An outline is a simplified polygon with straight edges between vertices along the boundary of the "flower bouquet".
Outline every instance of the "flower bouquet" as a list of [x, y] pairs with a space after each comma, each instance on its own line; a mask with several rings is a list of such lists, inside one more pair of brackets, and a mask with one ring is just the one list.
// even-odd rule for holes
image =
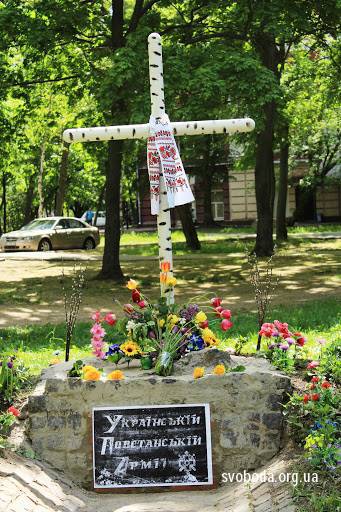
[[[132, 279], [127, 282], [127, 287], [131, 292], [131, 303], [121, 305], [124, 315], [119, 321], [112, 312], [102, 316], [99, 310], [92, 315], [94, 323], [91, 329], [93, 354], [100, 359], [105, 359], [118, 364], [123, 361], [129, 363], [133, 359], [140, 359], [142, 368], [149, 369], [155, 364], [155, 372], [159, 375], [170, 375], [173, 368], [174, 361], [189, 352], [201, 350], [210, 347], [218, 347], [219, 339], [210, 327], [219, 322], [221, 330], [226, 331], [232, 327], [231, 314], [230, 310], [224, 309], [220, 298], [214, 298], [206, 305], [200, 306], [195, 302], [179, 306], [167, 303], [166, 299], [162, 296], [156, 303], [152, 303], [141, 291], [136, 281]], [[161, 283], [168, 287], [177, 284], [174, 277], [164, 277], [161, 273]]]

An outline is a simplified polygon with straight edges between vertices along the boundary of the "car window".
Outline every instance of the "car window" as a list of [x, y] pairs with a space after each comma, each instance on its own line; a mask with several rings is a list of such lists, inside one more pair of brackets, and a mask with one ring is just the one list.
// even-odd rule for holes
[[52, 228], [55, 223], [55, 220], [46, 220], [48, 219], [40, 220], [36, 219], [21, 228], [21, 230], [43, 230]]
[[68, 220], [69, 222], [70, 228], [75, 229], [85, 228], [84, 227], [84, 225], [79, 221], [75, 219], [70, 219]]
[[67, 219], [62, 219], [58, 222], [57, 227], [61, 227], [63, 229], [68, 229], [70, 227], [69, 222], [69, 220]]

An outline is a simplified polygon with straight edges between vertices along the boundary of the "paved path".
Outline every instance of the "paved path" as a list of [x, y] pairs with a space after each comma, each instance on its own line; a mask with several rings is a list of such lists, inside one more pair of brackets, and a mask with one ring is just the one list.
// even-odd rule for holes
[[[291, 496], [291, 488], [286, 484], [280, 483], [226, 484], [216, 490], [206, 491], [124, 494], [98, 494], [86, 491], [74, 485], [60, 473], [37, 461], [23, 458], [9, 451], [4, 459], [0, 458], [0, 512], [185, 512], [294, 512], [295, 508]], [[289, 471], [289, 459], [281, 454], [269, 464], [257, 472], [258, 476], [264, 475], [263, 471], [275, 477]]]

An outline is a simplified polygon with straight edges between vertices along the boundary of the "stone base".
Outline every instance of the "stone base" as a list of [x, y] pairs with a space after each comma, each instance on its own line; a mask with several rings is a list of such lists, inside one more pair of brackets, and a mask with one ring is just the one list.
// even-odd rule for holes
[[[222, 473], [248, 471], [258, 467], [268, 461], [279, 451], [283, 425], [281, 406], [290, 387], [289, 378], [274, 370], [265, 359], [231, 356], [232, 366], [245, 365], [245, 371], [238, 373], [227, 373], [222, 376], [207, 374], [201, 379], [194, 380], [192, 376], [193, 361], [176, 366], [174, 375], [163, 379], [149, 371], [143, 371], [139, 368], [124, 369], [125, 379], [121, 381], [104, 381], [88, 382], [73, 378], [67, 378], [67, 372], [73, 363], [63, 363], [50, 368], [43, 372], [41, 380], [29, 400], [29, 410], [30, 424], [29, 433], [36, 456], [64, 472], [71, 480], [88, 489], [92, 489], [92, 444], [91, 415], [93, 406], [143, 406], [149, 405], [210, 403], [211, 413], [213, 473], [216, 484], [220, 485]], [[197, 366], [204, 366], [203, 361], [213, 363], [222, 358], [227, 363], [226, 353], [218, 352], [210, 349], [209, 355], [204, 351], [191, 355]], [[113, 367], [104, 362], [105, 372], [109, 372]], [[210, 370], [206, 365], [206, 373]]]

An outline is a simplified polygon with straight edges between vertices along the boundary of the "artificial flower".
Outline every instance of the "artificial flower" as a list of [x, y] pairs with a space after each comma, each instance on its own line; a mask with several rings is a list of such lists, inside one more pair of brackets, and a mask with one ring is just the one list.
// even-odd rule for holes
[[146, 301], [142, 300], [138, 302], [138, 306], [142, 309], [146, 307], [147, 305]]
[[311, 397], [313, 401], [318, 401], [320, 397], [320, 394], [318, 393], [313, 393]]
[[223, 318], [229, 320], [231, 317], [231, 311], [229, 310], [222, 310], [220, 314], [221, 318]]
[[229, 329], [233, 326], [233, 322], [229, 321], [231, 320], [223, 319], [221, 323], [221, 329], [225, 331]]
[[102, 324], [96, 323], [95, 323], [91, 329], [90, 331], [93, 336], [97, 336], [102, 338], [105, 336], [106, 332], [101, 325]]
[[108, 356], [110, 356], [114, 354], [119, 352], [120, 350], [120, 345], [116, 343], [117, 344], [113, 344], [108, 347], [108, 350], [105, 355]]
[[209, 323], [207, 319], [206, 321], [199, 323], [199, 327], [202, 329], [208, 328], [209, 327]]
[[135, 328], [136, 324], [134, 321], [135, 320], [129, 320], [126, 325], [126, 329], [127, 331], [131, 331]]
[[124, 343], [120, 346], [120, 350], [127, 356], [132, 357], [139, 354], [141, 351], [141, 350], [138, 344], [135, 342], [131, 340], [128, 340], [128, 341]]
[[188, 338], [188, 342], [187, 347], [189, 351], [192, 351], [201, 350], [205, 347], [205, 343], [202, 337], [196, 334], [190, 334], [192, 335]]
[[199, 311], [195, 316], [195, 322], [199, 324], [200, 323], [205, 322], [207, 320], [207, 316], [206, 315], [203, 311]]
[[315, 376], [313, 376], [311, 380], [311, 382], [315, 383], [319, 382], [319, 377]]
[[216, 317], [220, 318], [221, 312], [223, 311], [223, 307], [221, 306], [219, 306], [215, 308], [216, 316]]
[[167, 274], [165, 273], [161, 273], [160, 276], [160, 282], [162, 283], [166, 283], [167, 279]]
[[170, 262], [166, 261], [162, 261], [160, 267], [161, 267], [161, 271], [165, 273], [170, 271], [170, 266], [171, 268]]
[[219, 341], [212, 331], [208, 328], [206, 328], [202, 330], [202, 337], [204, 340], [206, 345], [209, 346], [215, 345], [218, 344]]
[[96, 381], [100, 380], [101, 374], [101, 372], [95, 368], [93, 367], [88, 367], [91, 368], [86, 371], [84, 371], [85, 366], [83, 369], [83, 380], [90, 381]]
[[137, 286], [138, 288], [138, 283], [134, 279], [130, 279], [127, 284], [126, 287], [130, 290], [136, 290]]
[[193, 378], [196, 379], [203, 377], [204, 373], [204, 367], [195, 367], [193, 371]]
[[124, 312], [128, 314], [130, 314], [134, 312], [134, 307], [130, 304], [124, 304], [123, 309]]
[[331, 385], [328, 381], [324, 381], [323, 383], [322, 381], [321, 387], [325, 389], [327, 389], [331, 387]]
[[84, 365], [82, 369], [83, 373], [89, 371], [95, 370], [97, 369], [93, 366], [89, 365]]
[[120, 370], [115, 370], [113, 371], [107, 375], [107, 379], [110, 380], [123, 380], [125, 378], [123, 372]]
[[175, 277], [171, 276], [169, 277], [167, 277], [166, 281], [165, 281], [168, 286], [174, 287], [176, 285], [177, 281], [177, 279]]
[[141, 295], [139, 291], [137, 289], [133, 289], [135, 290], [132, 290], [132, 299], [134, 303], [138, 303], [141, 299]]
[[158, 322], [159, 327], [162, 328], [163, 328], [163, 327], [165, 324], [165, 320], [163, 319], [159, 319]]
[[104, 320], [107, 324], [111, 326], [115, 325], [117, 321], [116, 316], [116, 315], [111, 312], [110, 312], [105, 315]]
[[221, 375], [225, 374], [226, 370], [224, 364], [218, 364], [214, 367], [213, 372], [213, 374], [217, 375]]
[[303, 397], [303, 402], [306, 403], [310, 400], [310, 396], [307, 394], [306, 393]]
[[7, 410], [7, 412], [12, 414], [16, 417], [20, 416], [20, 411], [13, 406], [10, 406]]
[[219, 297], [215, 297], [211, 299], [210, 302], [213, 307], [216, 308], [220, 306], [222, 302], [222, 299], [218, 298]]
[[101, 320], [100, 311], [97, 311], [91, 315], [91, 318], [94, 322], [99, 323], [100, 323]]
[[314, 369], [318, 367], [320, 363], [318, 362], [320, 361], [312, 361], [307, 365], [307, 369]]

